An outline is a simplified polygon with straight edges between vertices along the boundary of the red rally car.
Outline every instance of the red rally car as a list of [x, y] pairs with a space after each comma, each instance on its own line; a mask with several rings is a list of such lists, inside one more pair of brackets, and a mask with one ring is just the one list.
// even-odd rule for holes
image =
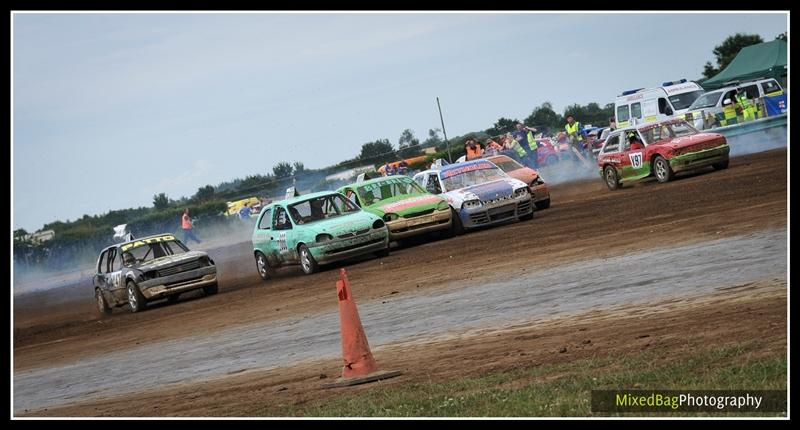
[[505, 154], [485, 157], [492, 162], [511, 177], [524, 182], [528, 185], [533, 201], [537, 209], [542, 210], [550, 207], [550, 196], [549, 189], [547, 185], [536, 170], [524, 166]]
[[716, 170], [728, 168], [730, 147], [722, 134], [701, 132], [679, 118], [629, 127], [611, 132], [598, 155], [599, 172], [610, 190], [615, 190], [623, 184], [641, 180], [652, 175], [661, 183], [671, 180], [675, 173], [712, 166]]

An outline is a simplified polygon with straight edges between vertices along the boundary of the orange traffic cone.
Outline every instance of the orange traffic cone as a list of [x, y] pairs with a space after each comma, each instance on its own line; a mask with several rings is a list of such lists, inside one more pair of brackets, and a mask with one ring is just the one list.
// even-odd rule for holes
[[380, 371], [371, 353], [365, 333], [362, 326], [355, 302], [350, 289], [345, 268], [340, 270], [340, 280], [336, 282], [338, 295], [344, 365], [342, 371], [342, 377], [331, 383], [323, 385], [325, 388], [340, 387], [360, 384], [388, 378], [400, 375], [401, 371]]

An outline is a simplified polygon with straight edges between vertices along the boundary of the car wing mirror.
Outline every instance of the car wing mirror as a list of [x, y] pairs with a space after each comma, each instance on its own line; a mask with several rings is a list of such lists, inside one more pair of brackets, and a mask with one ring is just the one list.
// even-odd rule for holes
[[731, 99], [725, 99], [723, 102], [723, 106], [726, 106], [732, 104]]

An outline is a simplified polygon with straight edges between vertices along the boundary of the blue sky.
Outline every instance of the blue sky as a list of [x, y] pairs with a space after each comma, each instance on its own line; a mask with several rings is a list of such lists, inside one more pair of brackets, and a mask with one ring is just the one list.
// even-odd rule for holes
[[529, 14], [525, 13], [243, 14], [70, 14], [14, 14], [13, 19], [13, 227], [34, 231], [47, 222], [77, 218], [127, 207], [151, 206], [153, 194], [164, 192], [173, 199], [194, 194], [199, 187], [253, 174], [267, 174], [278, 161], [300, 161], [310, 168], [320, 168], [357, 155], [365, 142], [385, 137], [395, 143], [404, 129], [410, 128], [422, 141], [430, 128], [440, 127], [435, 97], [441, 100], [448, 136], [485, 129], [501, 116], [523, 119], [540, 103], [550, 100], [558, 112], [571, 103], [608, 103], [623, 90], [656, 85], [666, 80], [700, 78], [704, 62], [713, 60], [712, 48], [734, 32], [759, 33], [767, 42], [788, 29], [786, 13], [696, 14]]

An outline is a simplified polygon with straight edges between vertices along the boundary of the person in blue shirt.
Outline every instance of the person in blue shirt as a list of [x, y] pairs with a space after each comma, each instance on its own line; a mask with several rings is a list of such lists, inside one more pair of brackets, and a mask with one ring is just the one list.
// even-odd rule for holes
[[249, 220], [251, 213], [251, 207], [250, 209], [249, 204], [250, 203], [246, 204], [240, 209], [239, 213], [240, 219], [245, 220]]

